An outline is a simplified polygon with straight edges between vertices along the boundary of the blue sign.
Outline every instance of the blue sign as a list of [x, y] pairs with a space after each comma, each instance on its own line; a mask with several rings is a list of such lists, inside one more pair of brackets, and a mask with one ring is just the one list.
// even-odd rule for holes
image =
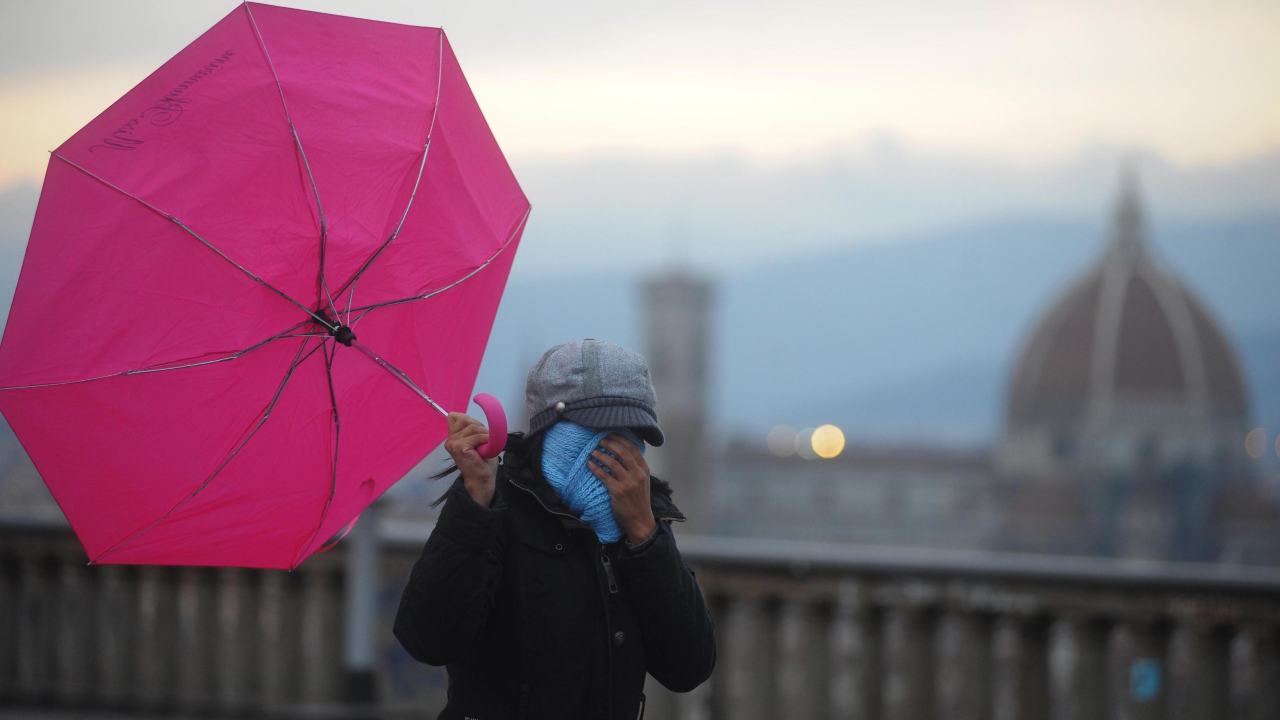
[[1160, 661], [1149, 658], [1139, 658], [1132, 663], [1130, 671], [1130, 690], [1131, 698], [1137, 702], [1149, 702], [1156, 699], [1160, 693], [1162, 678]]

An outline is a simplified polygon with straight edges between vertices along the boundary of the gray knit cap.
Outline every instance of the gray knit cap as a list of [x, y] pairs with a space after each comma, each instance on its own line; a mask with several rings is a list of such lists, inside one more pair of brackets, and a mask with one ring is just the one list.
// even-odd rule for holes
[[554, 346], [531, 367], [526, 384], [526, 406], [530, 424], [529, 435], [536, 435], [562, 418], [593, 429], [629, 428], [651, 445], [660, 446], [665, 441], [656, 414], [656, 397], [646, 362], [640, 354], [609, 342], [587, 339]]

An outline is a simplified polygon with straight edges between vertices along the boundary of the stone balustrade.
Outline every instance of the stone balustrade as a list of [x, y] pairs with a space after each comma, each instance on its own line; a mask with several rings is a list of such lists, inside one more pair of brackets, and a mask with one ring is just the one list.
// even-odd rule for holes
[[1269, 569], [1021, 556], [692, 537], [683, 546], [698, 568], [700, 581], [717, 615], [721, 660], [711, 684], [698, 699], [652, 693], [657, 717], [955, 719], [1044, 719], [1272, 718], [1280, 704], [1280, 573]]
[[[691, 537], [682, 540], [717, 622], [719, 661], [712, 681], [690, 694], [675, 696], [650, 682], [646, 718], [824, 718], [1002, 720], [1273, 718], [1280, 703], [1280, 570], [1035, 557]], [[83, 551], [64, 527], [0, 526], [0, 706], [107, 707], [223, 715], [251, 713], [295, 715], [339, 705], [346, 694], [343, 638], [346, 572], [343, 546], [309, 560], [295, 573], [230, 569], [85, 566]], [[443, 700], [443, 672], [414, 663], [397, 648], [389, 630], [399, 589], [430, 525], [382, 525], [379, 533], [376, 653], [377, 714], [425, 716]]]
[[0, 527], [0, 705], [103, 708], [229, 715], [299, 703], [328, 703], [342, 700], [343, 676], [337, 640], [341, 638], [342, 564], [339, 557], [320, 556], [295, 573], [219, 568], [180, 568], [141, 566], [87, 566], [83, 550], [66, 528], [9, 526]]

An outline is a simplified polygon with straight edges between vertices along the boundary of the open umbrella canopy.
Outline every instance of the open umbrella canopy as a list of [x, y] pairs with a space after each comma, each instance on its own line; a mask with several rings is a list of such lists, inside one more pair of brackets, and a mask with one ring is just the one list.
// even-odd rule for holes
[[293, 568], [315, 552], [442, 441], [447, 429], [441, 411], [465, 409], [530, 207], [488, 128], [443, 31], [247, 3], [234, 10], [52, 153], [0, 354], [0, 407], [94, 562]]

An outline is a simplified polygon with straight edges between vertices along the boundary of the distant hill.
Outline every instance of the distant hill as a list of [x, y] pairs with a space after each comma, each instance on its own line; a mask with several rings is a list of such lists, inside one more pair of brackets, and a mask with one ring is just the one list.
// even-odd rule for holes
[[[830, 421], [869, 431], [882, 419], [888, 435], [978, 438], [989, 437], [998, 424], [1006, 378], [1031, 326], [1076, 275], [1090, 265], [1102, 248], [1102, 224], [1052, 220], [1020, 220], [835, 255], [788, 262], [723, 280], [718, 390], [723, 421], [758, 433], [773, 421], [805, 425]], [[1280, 330], [1280, 284], [1273, 281], [1280, 264], [1280, 219], [1156, 227], [1155, 251], [1209, 307], [1239, 350], [1260, 418], [1269, 418], [1280, 431], [1280, 398], [1273, 371], [1279, 359], [1272, 339]]]
[[[999, 428], [1006, 378], [1027, 332], [1070, 280], [1092, 263], [1104, 244], [1105, 222], [1050, 218], [1024, 218], [839, 252], [785, 260], [718, 276], [714, 377], [715, 418], [722, 431], [760, 435], [774, 424], [810, 425], [832, 421], [868, 437], [968, 443], [989, 441]], [[1280, 282], [1280, 218], [1252, 218], [1154, 227], [1154, 251], [1208, 306], [1238, 349], [1255, 405], [1255, 417], [1275, 432], [1280, 430]], [[518, 403], [523, 370], [547, 345], [565, 338], [592, 336], [639, 344], [640, 311], [634, 275], [567, 277], [537, 282], [522, 278], [517, 268], [497, 322], [478, 385]]]
[[[1063, 287], [1102, 251], [1107, 218], [1023, 217], [793, 258], [717, 272], [712, 411], [720, 433], [761, 437], [772, 424], [810, 425], [833, 421], [864, 437], [968, 444], [988, 442], [999, 429], [1006, 377], [1026, 332]], [[1169, 223], [1155, 219], [1151, 237], [1157, 254], [1206, 302], [1239, 350], [1259, 423], [1280, 432], [1280, 329], [1280, 216]], [[476, 387], [501, 396], [518, 416], [526, 367], [550, 344], [576, 337], [597, 337], [640, 347], [639, 268], [623, 263], [608, 272], [534, 277], [523, 271], [518, 257]], [[7, 311], [36, 194], [35, 188], [0, 193], [0, 305]]]

